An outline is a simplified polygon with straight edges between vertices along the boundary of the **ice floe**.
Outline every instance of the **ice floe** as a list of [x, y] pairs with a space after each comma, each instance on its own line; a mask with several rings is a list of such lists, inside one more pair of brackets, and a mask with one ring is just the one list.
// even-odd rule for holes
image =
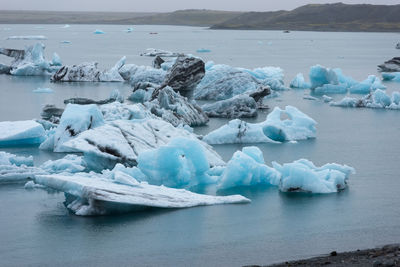
[[53, 92], [55, 91], [50, 88], [39, 88], [35, 89], [31, 92], [36, 93], [55, 93]]
[[9, 40], [47, 40], [47, 37], [42, 35], [27, 35], [25, 36], [10, 36], [6, 39]]
[[[206, 142], [210, 144], [246, 143], [282, 142], [296, 140], [302, 140], [316, 137], [316, 122], [311, 118], [294, 107], [290, 106], [285, 106], [287, 107], [283, 110], [276, 106], [264, 122], [251, 124], [237, 119], [231, 121], [227, 124], [207, 134], [203, 139]], [[287, 115], [288, 119], [281, 120], [281, 115]]]
[[108, 70], [100, 71], [98, 68], [98, 62], [86, 63], [82, 63], [78, 65], [67, 66], [63, 66], [51, 77], [51, 81], [56, 82], [120, 82], [124, 81], [123, 77], [120, 75], [119, 70], [123, 67], [125, 63], [126, 57], [122, 57], [115, 65], [115, 66]]
[[33, 156], [26, 157], [18, 156], [6, 152], [0, 151], [0, 183], [9, 182], [17, 182], [25, 180], [29, 178], [33, 178], [37, 174], [46, 174], [43, 170], [33, 167]]
[[290, 86], [291, 88], [306, 89], [311, 87], [311, 84], [305, 81], [305, 79], [302, 73], [298, 73], [295, 78], [291, 81]]
[[224, 196], [214, 196], [197, 194], [183, 189], [175, 189], [162, 186], [158, 186], [150, 185], [144, 182], [135, 182], [131, 185], [127, 185], [115, 183], [100, 177], [88, 177], [85, 175], [76, 174], [72, 176], [67, 176], [66, 175], [37, 175], [35, 179], [36, 184], [37, 183], [66, 193], [66, 204], [67, 208], [77, 215], [85, 216], [138, 211], [148, 208], [186, 208], [198, 206], [222, 204], [249, 203], [250, 200], [240, 195]]
[[393, 109], [397, 110], [400, 109], [400, 92], [393, 92], [391, 97], [382, 90], [378, 89], [377, 90], [359, 99], [351, 97], [345, 97], [341, 100], [336, 102], [330, 102], [330, 105], [333, 106], [347, 107], [360, 108], [364, 107], [369, 108], [378, 108]]
[[178, 53], [172, 52], [160, 49], [151, 48], [147, 48], [146, 51], [147, 52], [142, 53], [141, 56], [145, 56], [154, 57], [158, 56], [163, 57], [177, 57], [182, 54]]
[[393, 81], [400, 82], [400, 72], [392, 72], [390, 73], [386, 72], [381, 74], [383, 75], [382, 76], [383, 80]]
[[26, 121], [6, 121], [0, 122], [0, 147], [14, 146], [35, 145], [39, 145], [45, 138], [45, 130], [42, 125], [33, 120], [28, 120]]

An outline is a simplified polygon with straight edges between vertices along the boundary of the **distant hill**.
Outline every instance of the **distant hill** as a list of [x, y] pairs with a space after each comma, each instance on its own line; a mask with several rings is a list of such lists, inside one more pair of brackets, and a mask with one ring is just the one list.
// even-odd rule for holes
[[218, 24], [242, 14], [244, 12], [215, 11], [211, 10], [182, 10], [166, 13], [151, 13], [129, 12], [63, 12], [41, 11], [4, 11], [0, 11], [0, 24], [121, 24], [132, 25], [136, 24], [161, 25], [176, 25], [199, 26], [207, 27]]
[[0, 24], [93, 24], [160, 25], [178, 25], [210, 27], [212, 29], [235, 29], [258, 30], [297, 30], [320, 31], [377, 31], [400, 32], [400, 5], [371, 5], [363, 4], [351, 5], [340, 3], [333, 4], [312, 4], [303, 6], [290, 11], [258, 12], [241, 12], [206, 10], [181, 10], [165, 13], [118, 12], [62, 12], [40, 11], [0, 11]]
[[211, 29], [240, 29], [263, 30], [299, 30], [322, 31], [390, 31], [395, 32], [400, 31], [400, 5], [371, 5], [363, 4], [351, 5], [339, 3], [333, 4], [314, 4], [306, 5], [290, 11], [262, 12], [248, 12], [226, 21], [212, 26]]

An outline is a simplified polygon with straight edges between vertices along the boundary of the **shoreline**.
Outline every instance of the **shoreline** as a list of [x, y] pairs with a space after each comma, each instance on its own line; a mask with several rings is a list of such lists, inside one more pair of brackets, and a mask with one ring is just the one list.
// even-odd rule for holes
[[[400, 244], [390, 244], [384, 246], [370, 249], [358, 250], [353, 251], [341, 252], [332, 251], [327, 255], [323, 255], [311, 258], [298, 260], [290, 261], [268, 265], [263, 265], [263, 267], [273, 267], [296, 266], [361, 266], [400, 266]], [[246, 265], [246, 267], [262, 267], [259, 265]]]

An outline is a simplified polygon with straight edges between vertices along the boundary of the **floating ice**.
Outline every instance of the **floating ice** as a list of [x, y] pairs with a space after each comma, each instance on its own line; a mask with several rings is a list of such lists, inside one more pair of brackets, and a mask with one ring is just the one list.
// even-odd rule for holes
[[54, 53], [53, 56], [51, 63], [51, 65], [56, 66], [62, 66], [62, 62], [61, 59], [57, 53]]
[[147, 181], [151, 184], [178, 188], [189, 187], [201, 184], [208, 184], [214, 182], [206, 172], [211, 168], [206, 156], [206, 152], [200, 141], [192, 139], [180, 138], [173, 139], [166, 145], [153, 150], [144, 151], [138, 155], [138, 168], [148, 177]]
[[54, 93], [54, 90], [53, 90], [49, 88], [39, 88], [35, 89], [31, 92], [38, 93]]
[[35, 182], [66, 193], [66, 207], [77, 215], [85, 216], [138, 211], [147, 208], [185, 208], [203, 205], [228, 204], [239, 203], [249, 203], [250, 200], [240, 195], [224, 196], [214, 196], [197, 194], [183, 189], [174, 189], [161, 186], [156, 186], [137, 182], [132, 186], [114, 183], [110, 181], [96, 177], [88, 177], [84, 175], [76, 174], [72, 176], [54, 175], [36, 175]]
[[265, 165], [262, 153], [257, 147], [246, 147], [241, 151], [235, 152], [231, 160], [228, 162], [226, 167], [221, 176], [218, 186], [219, 189], [223, 189], [240, 186], [265, 185], [279, 185], [280, 173], [272, 168]]
[[392, 72], [390, 73], [382, 73], [382, 76], [383, 80], [390, 80], [400, 82], [400, 72]]
[[82, 63], [78, 65], [68, 66], [63, 66], [51, 77], [51, 81], [56, 82], [120, 82], [124, 81], [123, 77], [120, 75], [119, 71], [125, 63], [126, 57], [122, 57], [115, 65], [114, 67], [108, 70], [100, 71], [97, 66], [99, 64], [95, 62], [91, 63]]
[[44, 141], [45, 133], [43, 126], [35, 121], [31, 120], [25, 121], [6, 121], [0, 122], [0, 147], [13, 146], [33, 145], [37, 145]]
[[225, 100], [221, 100], [210, 104], [206, 104], [202, 106], [203, 111], [210, 117], [217, 117], [236, 118], [249, 117], [253, 117], [257, 116], [257, 104], [255, 100], [247, 94], [241, 94]]
[[69, 24], [65, 24], [62, 28], [69, 28], [71, 26]]
[[33, 178], [37, 174], [44, 174], [45, 172], [40, 169], [33, 167], [33, 157], [31, 156], [27, 157], [17, 156], [16, 155], [0, 151], [0, 183], [5, 182], [18, 182], [29, 178]]
[[322, 97], [324, 101], [324, 102], [328, 103], [332, 101], [333, 99], [333, 98], [326, 95], [323, 95]]
[[375, 108], [400, 109], [400, 92], [393, 92], [391, 97], [382, 90], [378, 89], [377, 90], [359, 99], [354, 98], [350, 97], [346, 97], [341, 100], [337, 102], [330, 102], [330, 105], [334, 106], [349, 107], [354, 107], [361, 108], [359, 107]]
[[42, 35], [29, 35], [27, 36], [11, 36], [6, 39], [10, 40], [47, 40], [47, 37]]
[[311, 87], [310, 83], [308, 83], [306, 82], [304, 77], [302, 73], [298, 73], [295, 78], [291, 81], [290, 86], [291, 88], [306, 89]]
[[346, 188], [349, 175], [356, 172], [353, 168], [346, 165], [332, 164], [327, 164], [321, 167], [316, 167], [310, 160], [302, 159], [294, 162], [281, 165], [275, 162], [273, 164], [274, 169], [281, 173], [281, 178], [279, 184], [279, 190], [285, 192], [298, 192], [321, 193], [332, 193], [337, 192]]
[[54, 152], [74, 152], [64, 147], [64, 143], [71, 139], [75, 137], [80, 133], [93, 128], [98, 127], [104, 124], [104, 120], [102, 114], [96, 105], [84, 105], [68, 104], [61, 117], [60, 122], [55, 132], [54, 136], [47, 137], [49, 139], [53, 139], [54, 145]]
[[83, 159], [83, 157], [72, 154], [70, 154], [61, 159], [55, 160], [50, 160], [43, 163], [40, 167], [40, 168], [48, 173], [52, 174], [55, 173], [61, 173], [65, 172], [70, 173], [75, 173], [84, 171], [86, 168], [86, 163]]
[[209, 53], [212, 51], [209, 49], [205, 49], [204, 48], [196, 50], [197, 53]]
[[327, 84], [338, 85], [339, 83], [338, 78], [335, 72], [332, 70], [319, 65], [316, 65], [311, 67], [310, 71], [309, 76], [311, 83], [311, 89], [314, 89], [322, 86]]
[[283, 90], [287, 89], [283, 85], [283, 73], [282, 69], [273, 67], [258, 68], [251, 70], [239, 68], [234, 68], [227, 65], [215, 65], [211, 63], [206, 63], [206, 71], [205, 75], [194, 91], [194, 96], [196, 99], [215, 100], [224, 100], [243, 93], [256, 90], [260, 87], [269, 85], [272, 90]]
[[357, 94], [367, 94], [371, 92], [371, 91], [375, 91], [377, 89], [386, 89], [386, 88], [382, 83], [380, 79], [374, 75], [370, 75], [367, 79], [350, 87], [349, 89], [350, 93]]
[[105, 32], [99, 29], [97, 29], [92, 33], [97, 34], [105, 34]]
[[[144, 151], [160, 147], [169, 143], [172, 138], [183, 137], [194, 140], [198, 140], [197, 136], [182, 128], [176, 128], [169, 123], [158, 119], [144, 119], [142, 120], [135, 120], [131, 121], [123, 120], [110, 121], [109, 124], [86, 131], [80, 134], [66, 143], [64, 143], [63, 151], [83, 152], [87, 163], [91, 168], [96, 169], [112, 168], [115, 164], [119, 162], [129, 166], [136, 165], [137, 156]], [[199, 141], [205, 149], [208, 160], [212, 166], [224, 165], [225, 164], [218, 154], [212, 148], [202, 141]], [[66, 134], [68, 138], [70, 134]]]
[[400, 72], [400, 57], [395, 57], [385, 62], [383, 63], [385, 64], [378, 65], [378, 70], [382, 72]]
[[70, 44], [72, 42], [68, 40], [62, 40], [64, 41], [60, 41], [60, 43], [66, 44]]
[[313, 90], [314, 94], [320, 94], [318, 95], [329, 94], [346, 94], [348, 89], [346, 84], [325, 84], [323, 85], [318, 87]]
[[[204, 137], [203, 140], [210, 144], [244, 143], [252, 143], [277, 142], [296, 140], [302, 140], [316, 137], [316, 122], [311, 118], [294, 107], [290, 106], [286, 106], [285, 111], [276, 106], [273, 111], [268, 115], [266, 121], [260, 123], [252, 124], [239, 120], [233, 120], [216, 130], [211, 132]], [[290, 118], [282, 120], [281, 116], [286, 115]]]
[[14, 59], [9, 67], [9, 73], [13, 75], [24, 76], [45, 75], [49, 75], [59, 69], [59, 66], [53, 65], [53, 63], [45, 60], [44, 55], [44, 50], [45, 46], [40, 43], [35, 44], [35, 45], [27, 47], [25, 50], [7, 49], [0, 48], [0, 53], [10, 57], [14, 57]]
[[147, 51], [143, 53], [142, 52], [141, 56], [145, 56], [154, 57], [158, 56], [163, 57], [177, 57], [182, 54], [178, 53], [176, 53], [160, 49], [150, 48], [149, 48], [145, 50]]
[[127, 33], [131, 33], [133, 30], [133, 28], [129, 27], [131, 28], [128, 28], [124, 31]]
[[140, 66], [133, 64], [129, 64], [122, 66], [119, 70], [119, 72], [121, 76], [125, 80], [129, 80], [132, 86], [136, 86], [137, 84], [146, 82], [156, 84], [160, 84], [164, 81], [166, 73], [166, 71], [162, 69], [158, 69], [148, 66]]
[[313, 100], [314, 101], [319, 99], [310, 95], [305, 95], [304, 94], [303, 99], [309, 100]]

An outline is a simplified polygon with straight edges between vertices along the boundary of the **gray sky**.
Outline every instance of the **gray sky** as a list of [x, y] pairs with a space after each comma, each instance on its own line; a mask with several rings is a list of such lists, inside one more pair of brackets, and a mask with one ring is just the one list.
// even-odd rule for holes
[[[157, 12], [172, 11], [180, 9], [207, 9], [245, 11], [267, 11], [283, 9], [290, 10], [302, 5], [310, 3], [328, 3], [339, 2], [340, 0], [335, 1], [323, 0], [316, 1], [310, 0], [66, 0], [0, 0], [0, 10], [40, 10], [63, 11], [127, 11], [138, 12], [142, 11], [149, 12]], [[342, 2], [352, 4], [357, 3], [380, 4], [400, 4], [400, 0], [342, 0]]]

